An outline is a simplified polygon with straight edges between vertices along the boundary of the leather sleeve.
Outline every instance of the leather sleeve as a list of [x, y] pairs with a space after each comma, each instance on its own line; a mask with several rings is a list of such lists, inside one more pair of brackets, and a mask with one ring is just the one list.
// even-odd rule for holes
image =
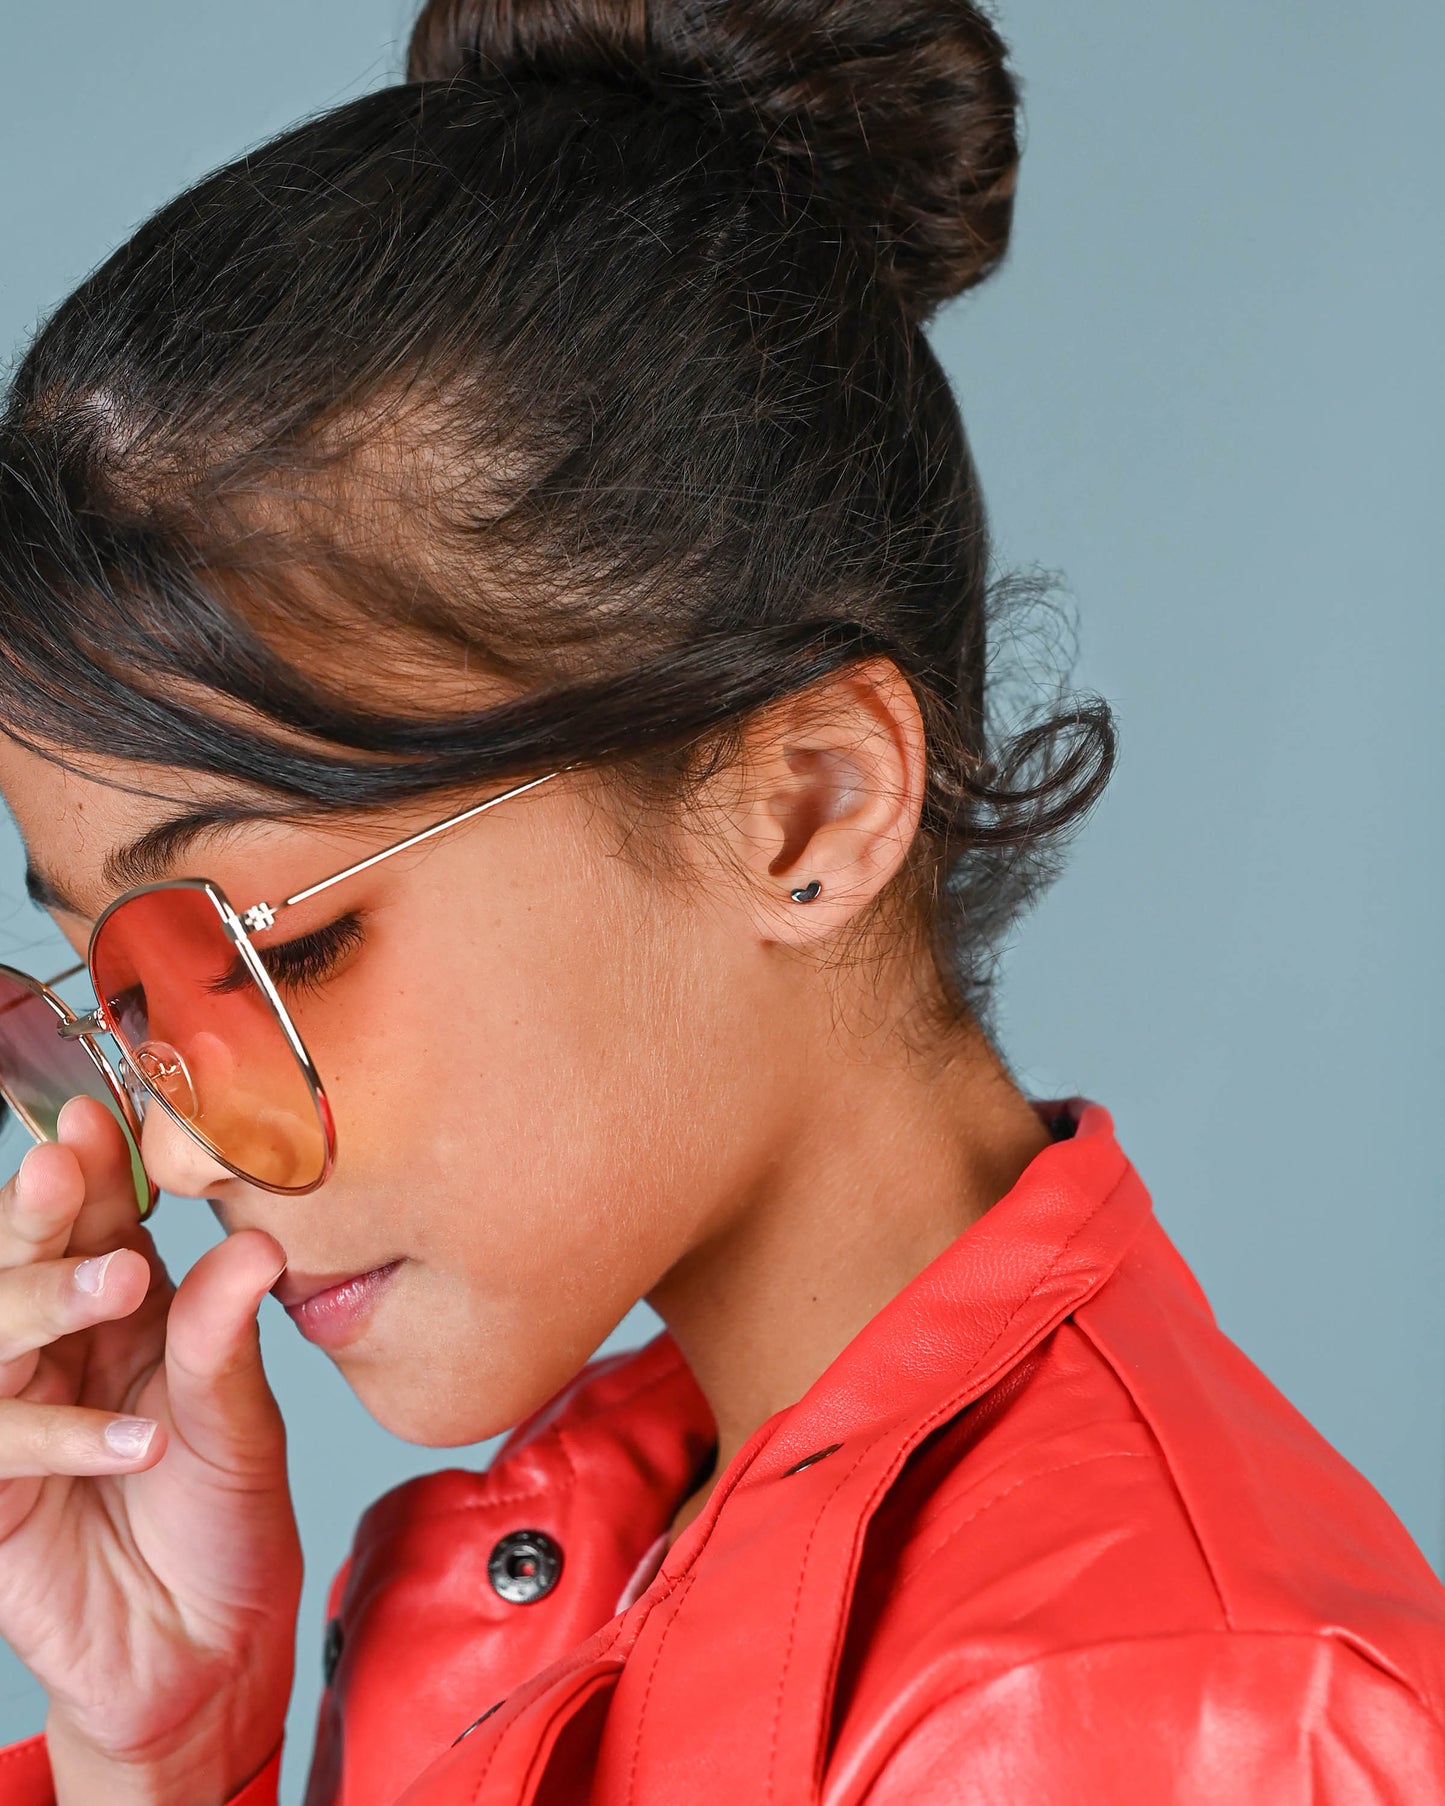
[[1006, 1799], [1053, 1806], [1216, 1806], [1225, 1801], [1268, 1801], [1271, 1806], [1416, 1806], [1445, 1801], [1445, 1729], [1410, 1690], [1351, 1647], [1334, 1637], [1222, 1631], [1131, 1641], [1048, 1655], [943, 1700], [914, 1725], [864, 1789], [827, 1795], [830, 1806], [991, 1806]]
[[[43, 1735], [37, 1735], [17, 1744], [0, 1749], [0, 1806], [55, 1806], [55, 1799]], [[227, 1802], [225, 1806], [277, 1806], [281, 1752], [279, 1745], [263, 1770]]]
[[282, 1753], [279, 1744], [264, 1768], [237, 1794], [228, 1802], [226, 1806], [277, 1806]]
[[54, 1797], [43, 1735], [36, 1735], [18, 1743], [0, 1749], [0, 1806], [54, 1806]]

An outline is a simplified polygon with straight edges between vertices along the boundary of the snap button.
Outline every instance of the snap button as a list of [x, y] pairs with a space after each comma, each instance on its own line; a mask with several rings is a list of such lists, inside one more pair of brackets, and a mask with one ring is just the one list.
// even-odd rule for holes
[[561, 1547], [551, 1538], [538, 1530], [522, 1530], [505, 1535], [495, 1546], [488, 1560], [488, 1575], [494, 1591], [507, 1602], [519, 1604], [535, 1603], [551, 1592], [559, 1579], [563, 1562]]
[[323, 1671], [324, 1683], [328, 1688], [334, 1680], [343, 1646], [344, 1638], [341, 1624], [339, 1618], [333, 1618], [326, 1624], [323, 1646]]

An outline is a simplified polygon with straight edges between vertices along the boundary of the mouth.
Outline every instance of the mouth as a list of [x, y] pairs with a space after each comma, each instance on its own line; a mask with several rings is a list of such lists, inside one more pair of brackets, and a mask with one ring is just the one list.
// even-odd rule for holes
[[303, 1336], [319, 1346], [338, 1349], [355, 1340], [362, 1332], [374, 1306], [403, 1262], [397, 1259], [373, 1269], [348, 1275], [309, 1275], [288, 1270], [271, 1290]]

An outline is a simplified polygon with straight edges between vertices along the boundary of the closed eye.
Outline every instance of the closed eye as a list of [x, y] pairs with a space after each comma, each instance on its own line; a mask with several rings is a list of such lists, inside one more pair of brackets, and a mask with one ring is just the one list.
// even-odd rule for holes
[[[327, 925], [289, 941], [254, 949], [277, 988], [292, 992], [319, 990], [360, 946], [366, 936], [360, 918], [352, 912]], [[239, 955], [227, 972], [207, 986], [213, 993], [224, 994], [234, 992], [253, 982], [243, 960]]]

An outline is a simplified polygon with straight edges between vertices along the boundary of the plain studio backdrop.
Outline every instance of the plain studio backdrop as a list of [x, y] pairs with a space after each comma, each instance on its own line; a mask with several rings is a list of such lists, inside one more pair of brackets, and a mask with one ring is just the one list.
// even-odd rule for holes
[[[1438, 1305], [1445, 1265], [1437, 1111], [1442, 1090], [1440, 933], [1440, 698], [1445, 662], [1438, 541], [1441, 381], [1438, 72], [1445, 62], [1445, 15], [1432, 0], [1397, 0], [1365, 11], [1342, 0], [1217, 0], [1209, 6], [1002, 0], [1002, 22], [1026, 85], [1027, 140], [1014, 251], [1000, 276], [938, 321], [934, 336], [962, 399], [1005, 563], [1056, 569], [1079, 622], [1078, 680], [1115, 704], [1123, 725], [1121, 768], [1055, 889], [1013, 938], [1000, 1017], [1004, 1050], [1034, 1096], [1084, 1093], [1108, 1105], [1165, 1223], [1206, 1285], [1224, 1327], [1390, 1501], [1438, 1568], [1445, 1553], [1445, 1335]], [[64, 7], [6, 7], [0, 19], [0, 353], [19, 349], [37, 320], [145, 215], [192, 179], [303, 115], [395, 76], [413, 9], [401, 0], [77, 0]], [[284, 1798], [299, 1800], [320, 1680], [324, 1588], [367, 1501], [407, 1475], [489, 1453], [411, 1449], [373, 1426], [322, 1356], [268, 1303], [262, 1310], [268, 1365], [291, 1425], [292, 1465], [308, 1565]], [[19, 846], [7, 825], [0, 848], [0, 958], [46, 973], [64, 962], [58, 936], [23, 899]], [[182, 1269], [217, 1233], [204, 1205], [167, 1199], [155, 1225], [163, 1252]], [[0, 1738], [40, 1728], [44, 1700], [19, 1664], [0, 1648]], [[651, 1333], [639, 1311], [618, 1338]]]

